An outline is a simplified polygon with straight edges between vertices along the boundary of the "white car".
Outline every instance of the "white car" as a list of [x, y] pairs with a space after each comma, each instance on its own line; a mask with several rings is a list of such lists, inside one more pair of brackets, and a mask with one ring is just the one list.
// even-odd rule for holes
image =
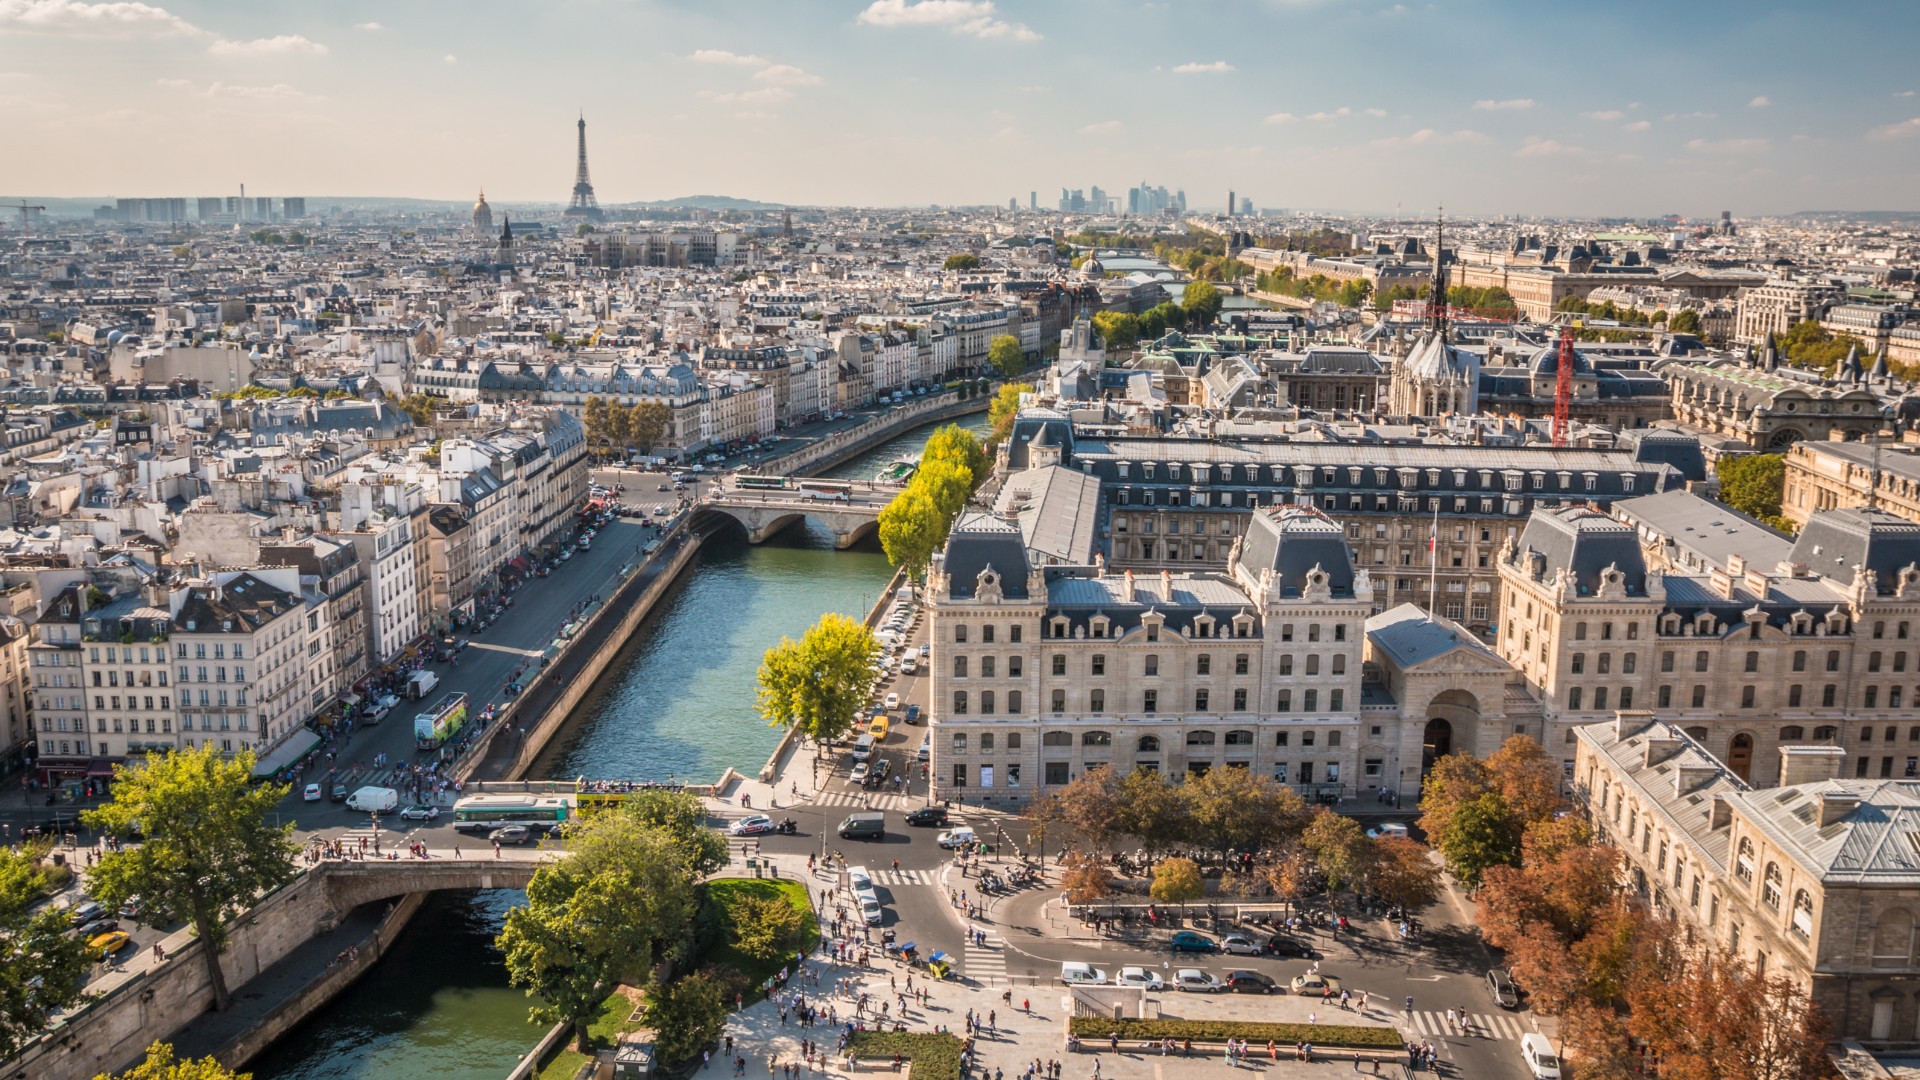
[[1121, 969], [1115, 980], [1116, 985], [1139, 988], [1151, 991], [1164, 991], [1165, 984], [1159, 974], [1140, 966], [1126, 966]]
[[867, 761], [859, 761], [852, 768], [850, 775], [850, 780], [857, 783], [864, 782], [870, 773], [871, 763]]
[[1396, 838], [1405, 839], [1409, 837], [1408, 827], [1405, 823], [1387, 822], [1373, 827], [1366, 830], [1366, 836], [1376, 840], [1388, 838]]
[[1221, 951], [1230, 954], [1256, 956], [1262, 953], [1261, 945], [1248, 936], [1240, 934], [1231, 934], [1222, 938], [1219, 944]]
[[1559, 1058], [1546, 1038], [1538, 1033], [1530, 1033], [1523, 1036], [1520, 1042], [1520, 1051], [1532, 1077], [1536, 1080], [1558, 1080], [1562, 1074]]
[[969, 827], [959, 827], [940, 833], [937, 838], [937, 842], [940, 847], [946, 849], [954, 849], [971, 843], [976, 839], [973, 829]]
[[303, 793], [303, 801], [320, 801], [323, 797], [323, 793], [322, 786], [317, 783], [310, 783], [305, 786]]
[[1173, 985], [1178, 990], [1188, 992], [1212, 993], [1220, 991], [1222, 984], [1212, 974], [1198, 969], [1178, 969], [1174, 974]]
[[437, 806], [423, 805], [414, 805], [404, 808], [400, 813], [400, 817], [404, 820], [414, 820], [431, 821], [437, 819], [441, 810]]
[[1104, 985], [1107, 981], [1107, 972], [1082, 962], [1063, 962], [1060, 977], [1062, 982], [1068, 985]]
[[856, 893], [872, 892], [873, 888], [873, 881], [869, 871], [863, 864], [847, 868], [848, 885]]
[[859, 901], [866, 925], [879, 925], [884, 919], [884, 909], [874, 894], [870, 892], [859, 894]]
[[773, 821], [765, 815], [750, 815], [733, 822], [729, 827], [729, 833], [734, 836], [746, 836], [755, 835], [773, 831]]
[[890, 712], [898, 709], [900, 705], [900, 698], [898, 692], [889, 692], [884, 699], [884, 709]]
[[909, 654], [901, 659], [900, 664], [900, 673], [903, 675], [913, 675], [917, 669], [917, 663], [915, 655]]

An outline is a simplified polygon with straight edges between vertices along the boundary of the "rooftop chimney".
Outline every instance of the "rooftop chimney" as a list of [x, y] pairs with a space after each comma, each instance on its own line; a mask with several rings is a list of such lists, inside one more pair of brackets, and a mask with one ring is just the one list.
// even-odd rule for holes
[[1715, 794], [1711, 806], [1709, 823], [1710, 829], [1716, 830], [1728, 826], [1730, 822], [1732, 809], [1730, 801], [1725, 794]]
[[1675, 770], [1674, 779], [1676, 797], [1683, 797], [1697, 788], [1711, 781], [1720, 774], [1720, 770], [1716, 765], [1696, 763], [1681, 763]]
[[1860, 796], [1854, 792], [1835, 789], [1820, 791], [1815, 794], [1819, 827], [1824, 828], [1844, 819], [1859, 807]]
[[1839, 778], [1847, 754], [1841, 747], [1818, 745], [1787, 745], [1780, 747], [1781, 765], [1779, 785], [1783, 787], [1814, 783]]
[[1678, 753], [1685, 744], [1681, 739], [1674, 737], [1649, 736], [1644, 745], [1644, 766], [1650, 767], [1660, 764]]

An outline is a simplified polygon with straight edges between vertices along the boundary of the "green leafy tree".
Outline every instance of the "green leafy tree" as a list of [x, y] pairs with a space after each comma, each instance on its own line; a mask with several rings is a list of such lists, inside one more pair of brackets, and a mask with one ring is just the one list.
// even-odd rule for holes
[[1115, 350], [1128, 348], [1135, 344], [1141, 334], [1142, 323], [1140, 317], [1127, 312], [1109, 310], [1096, 313], [1092, 318], [1092, 325], [1106, 349]]
[[1330, 889], [1338, 891], [1350, 888], [1365, 879], [1373, 864], [1372, 843], [1354, 819], [1342, 816], [1321, 808], [1307, 825], [1302, 836], [1302, 845], [1312, 854]]
[[1308, 817], [1305, 803], [1297, 793], [1276, 783], [1272, 778], [1245, 768], [1212, 769], [1200, 776], [1187, 778], [1176, 790], [1185, 808], [1191, 843], [1220, 851], [1263, 850], [1298, 836]]
[[880, 541], [891, 565], [904, 569], [917, 580], [924, 579], [931, 556], [944, 542], [948, 519], [923, 487], [910, 487], [897, 495], [881, 510], [877, 520]]
[[1000, 387], [989, 407], [990, 443], [1002, 443], [1009, 437], [1019, 409], [1022, 394], [1033, 390], [1032, 384], [1013, 382], [1007, 382]]
[[1702, 323], [1698, 313], [1692, 309], [1683, 309], [1672, 314], [1667, 323], [1668, 331], [1677, 334], [1685, 334], [1700, 335], [1704, 332]]
[[48, 905], [33, 911], [33, 906], [55, 888], [54, 869], [43, 861], [52, 845], [40, 842], [0, 849], [0, 941], [5, 941], [11, 955], [8, 963], [0, 967], [0, 1057], [11, 1055], [45, 1027], [50, 1011], [69, 1008], [85, 997], [82, 981], [91, 964], [85, 941], [68, 935], [72, 925], [65, 910]]
[[1185, 904], [1204, 896], [1204, 882], [1199, 868], [1193, 860], [1181, 857], [1163, 859], [1156, 865], [1149, 895], [1157, 902], [1181, 905], [1184, 910]]
[[1120, 821], [1122, 781], [1108, 765], [1088, 769], [1035, 806], [1034, 815], [1054, 826], [1060, 826], [1077, 837], [1096, 852], [1106, 851]]
[[656, 1051], [664, 1063], [674, 1065], [691, 1060], [719, 1039], [727, 1021], [729, 1007], [722, 981], [703, 971], [665, 981], [656, 981], [648, 988], [643, 1019], [647, 1026], [657, 1032]]
[[957, 253], [947, 257], [943, 265], [944, 269], [950, 271], [965, 271], [978, 269], [981, 265], [981, 261], [977, 256], [970, 253]]
[[425, 426], [431, 422], [434, 407], [437, 403], [436, 399], [423, 393], [417, 393], [395, 401], [394, 405], [407, 415], [416, 425]]
[[543, 1003], [530, 1011], [535, 1022], [572, 1024], [578, 1051], [590, 1051], [590, 1025], [617, 984], [641, 978], [663, 946], [679, 938], [691, 923], [698, 905], [695, 878], [668, 830], [653, 828], [623, 814], [597, 815], [569, 832], [572, 856], [541, 865], [528, 885], [526, 905], [511, 909], [497, 941], [512, 982]]
[[1721, 499], [1736, 510], [1763, 520], [1780, 518], [1784, 486], [1784, 454], [1760, 454], [1736, 457], [1723, 455], [1716, 461], [1715, 470], [1721, 485]]
[[1497, 866], [1516, 866], [1520, 862], [1522, 833], [1520, 825], [1504, 798], [1497, 792], [1489, 791], [1454, 808], [1446, 831], [1434, 839], [1450, 870], [1469, 889], [1477, 888], [1487, 870]]
[[[688, 792], [651, 789], [629, 793], [621, 800], [617, 813], [645, 829], [659, 831], [674, 848], [679, 861], [694, 875], [703, 876], [724, 867], [730, 859], [728, 844], [723, 836], [707, 825], [707, 809], [698, 797]], [[581, 846], [596, 843], [605, 832], [594, 832], [584, 839]]]
[[1157, 851], [1183, 841], [1192, 834], [1189, 816], [1190, 806], [1166, 777], [1155, 769], [1136, 768], [1121, 780], [1117, 796], [1116, 823], [1118, 831], [1137, 838], [1150, 851]]
[[1373, 842], [1373, 855], [1369, 877], [1369, 887], [1372, 893], [1387, 903], [1407, 912], [1416, 911], [1438, 901], [1442, 890], [1441, 867], [1431, 858], [1432, 852], [1428, 847], [1410, 838], [1389, 836]]
[[1212, 323], [1221, 309], [1224, 299], [1219, 289], [1208, 281], [1192, 281], [1187, 284], [1183, 292], [1181, 307], [1190, 321], [1203, 326]]
[[1187, 313], [1180, 305], [1168, 301], [1157, 305], [1141, 315], [1139, 321], [1139, 338], [1149, 341], [1158, 340], [1165, 332], [1183, 329], [1187, 322]]
[[251, 1080], [252, 1074], [234, 1071], [222, 1065], [212, 1056], [199, 1059], [177, 1059], [172, 1044], [156, 1041], [148, 1047], [145, 1058], [132, 1068], [115, 1076], [100, 1073], [94, 1080]]
[[739, 951], [755, 960], [770, 961], [788, 955], [805, 924], [799, 912], [783, 898], [745, 895], [738, 898], [726, 913], [729, 931]]
[[850, 730], [855, 714], [869, 701], [876, 676], [871, 666], [880, 657], [881, 647], [866, 626], [838, 613], [827, 613], [797, 641], [785, 637], [765, 654], [758, 673], [758, 709], [772, 726], [796, 726], [815, 743], [830, 743]]
[[989, 362], [1004, 378], [1015, 378], [1026, 369], [1026, 360], [1018, 338], [1009, 334], [1001, 334], [994, 337], [989, 344]]
[[269, 816], [290, 789], [285, 785], [251, 783], [255, 757], [249, 750], [228, 758], [208, 742], [199, 747], [149, 757], [142, 768], [116, 767], [112, 801], [83, 815], [86, 825], [102, 833], [124, 835], [144, 830], [146, 842], [102, 856], [89, 878], [93, 897], [107, 907], [116, 907], [134, 896], [141, 896], [154, 924], [190, 921], [201, 943], [216, 1011], [227, 1009], [231, 998], [218, 957], [227, 944], [230, 920], [262, 895], [295, 877], [293, 825], [269, 825]]
[[631, 407], [628, 412], [626, 445], [632, 445], [643, 451], [650, 451], [660, 444], [670, 428], [672, 414], [669, 407], [660, 402], [641, 402]]
[[950, 424], [936, 430], [923, 446], [922, 469], [930, 462], [945, 461], [964, 468], [968, 475], [968, 488], [969, 492], [985, 480], [990, 470], [991, 462], [984, 445], [972, 431]]

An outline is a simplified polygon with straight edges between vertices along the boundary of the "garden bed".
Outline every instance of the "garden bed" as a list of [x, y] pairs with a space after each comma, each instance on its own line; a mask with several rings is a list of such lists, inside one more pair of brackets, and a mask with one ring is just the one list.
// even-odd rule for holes
[[1087, 1045], [1104, 1047], [1109, 1036], [1115, 1034], [1123, 1041], [1156, 1041], [1164, 1039], [1222, 1042], [1230, 1038], [1264, 1044], [1269, 1041], [1289, 1047], [1304, 1042], [1318, 1048], [1400, 1051], [1405, 1045], [1401, 1034], [1394, 1028], [1320, 1024], [1246, 1022], [1219, 1020], [1161, 1019], [1129, 1019], [1113, 1020], [1100, 1017], [1074, 1017], [1069, 1030]]
[[962, 1041], [952, 1034], [857, 1031], [852, 1034], [847, 1052], [862, 1060], [888, 1062], [897, 1054], [909, 1062], [909, 1080], [959, 1080], [962, 1074], [961, 1059]]

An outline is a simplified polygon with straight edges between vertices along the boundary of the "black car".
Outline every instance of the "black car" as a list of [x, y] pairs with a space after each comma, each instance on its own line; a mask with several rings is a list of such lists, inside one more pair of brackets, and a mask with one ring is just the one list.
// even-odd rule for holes
[[1310, 946], [1301, 940], [1282, 934], [1275, 934], [1267, 941], [1263, 948], [1266, 954], [1285, 957], [1312, 958], [1314, 954]]
[[1278, 992], [1280, 988], [1274, 979], [1259, 972], [1243, 970], [1236, 970], [1226, 974], [1223, 979], [1223, 986], [1227, 991], [1237, 993], [1258, 993], [1265, 994]]
[[906, 823], [911, 826], [927, 826], [940, 827], [948, 824], [948, 814], [945, 808], [934, 806], [918, 808], [906, 815]]
[[337, 784], [332, 787], [330, 794], [330, 802], [343, 803], [348, 799], [348, 787], [344, 784]]

